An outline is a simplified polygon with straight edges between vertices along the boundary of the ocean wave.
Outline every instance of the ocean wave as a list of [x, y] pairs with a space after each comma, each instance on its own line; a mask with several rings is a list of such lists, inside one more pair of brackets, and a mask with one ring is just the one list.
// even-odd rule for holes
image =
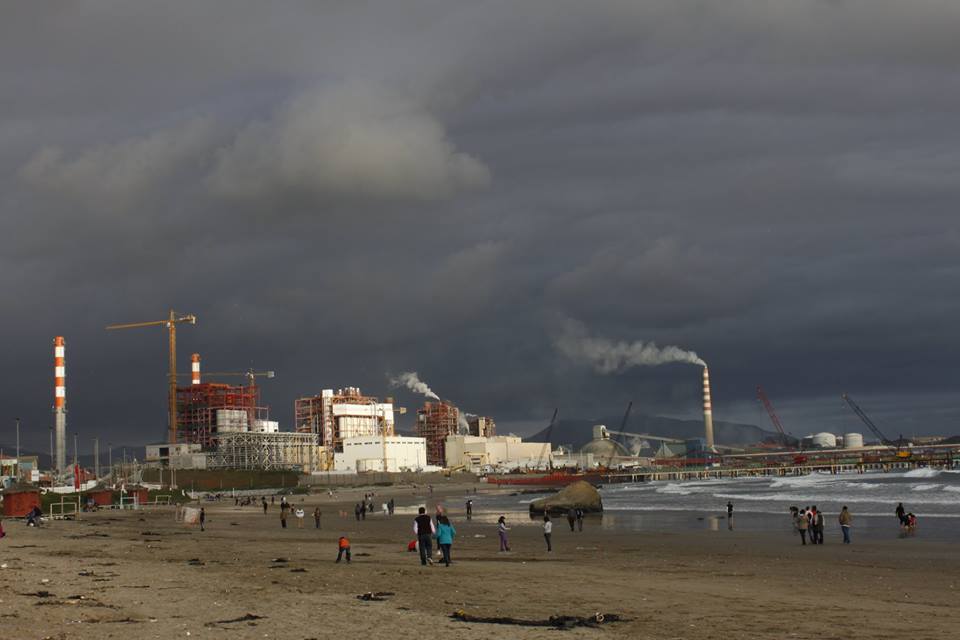
[[918, 468], [905, 472], [901, 477], [910, 478], [933, 478], [942, 474], [942, 470], [926, 468]]
[[930, 491], [938, 488], [944, 485], [934, 483], [928, 483], [924, 484], [918, 484], [912, 487], [912, 491]]

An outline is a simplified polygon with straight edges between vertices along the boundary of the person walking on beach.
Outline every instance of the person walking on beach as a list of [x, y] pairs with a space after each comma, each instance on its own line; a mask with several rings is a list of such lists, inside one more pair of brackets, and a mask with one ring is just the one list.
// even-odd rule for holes
[[266, 500], [264, 496], [262, 499], [262, 506], [263, 514], [265, 515], [267, 514], [268, 506], [268, 505]]
[[360, 518], [361, 520], [365, 520], [365, 518], [367, 510], [367, 504], [365, 501], [361, 503], [360, 510]]
[[447, 516], [441, 516], [437, 529], [436, 536], [438, 545], [441, 551], [444, 564], [449, 568], [451, 560], [450, 555], [452, 545], [456, 532], [449, 520]]
[[383, 504], [382, 502], [382, 513], [384, 517], [388, 516], [389, 512], [389, 510], [388, 503], [384, 502]]
[[727, 515], [728, 519], [732, 518], [733, 514], [733, 507], [732, 502], [728, 501], [727, 506], [726, 504], [727, 511]]
[[391, 498], [388, 503], [388, 509], [389, 515], [393, 516], [395, 509], [395, 502], [393, 498]]
[[471, 520], [472, 518], [473, 503], [472, 499], [468, 499], [466, 503], [466, 516], [467, 520]]
[[345, 536], [341, 536], [338, 541], [338, 555], [335, 563], [340, 563], [343, 556], [346, 555], [346, 561], [349, 565], [351, 561], [351, 549], [349, 540]]
[[904, 525], [905, 517], [906, 512], [901, 501], [897, 506], [895, 511], [897, 518], [900, 523], [901, 527]]
[[816, 514], [816, 518], [814, 528], [815, 535], [816, 539], [816, 543], [820, 545], [824, 544], [824, 520], [823, 513], [817, 509]]
[[200, 530], [203, 531], [201, 532], [205, 531], [205, 511], [204, 507], [201, 507], [199, 517]]
[[570, 529], [571, 532], [575, 531], [576, 512], [571, 506], [567, 513], [567, 518]]
[[506, 526], [505, 517], [501, 515], [498, 520], [498, 534], [500, 546], [499, 552], [510, 551], [506, 532], [509, 531], [509, 527]]
[[319, 530], [321, 527], [321, 512], [319, 507], [315, 508], [313, 515], [315, 522], [315, 528]]
[[850, 534], [850, 530], [852, 523], [852, 517], [848, 510], [847, 506], [843, 506], [838, 519], [840, 524], [843, 536], [843, 544], [851, 544]]
[[582, 509], [578, 508], [576, 510], [576, 521], [578, 526], [578, 530], [581, 532], [583, 531], [584, 513]]
[[281, 528], [287, 528], [287, 517], [289, 506], [285, 502], [281, 502], [280, 510], [281, 518]]
[[544, 517], [543, 530], [548, 552], [552, 552], [551, 535], [552, 537], [552, 522], [548, 514], [544, 513]]
[[356, 503], [355, 508], [355, 516], [357, 521], [360, 521], [361, 517], [361, 508], [360, 503]]
[[432, 547], [431, 536], [435, 534], [436, 530], [432, 519], [426, 513], [425, 507], [419, 507], [418, 512], [418, 516], [414, 519], [413, 529], [416, 536], [420, 555], [421, 565], [432, 564]]
[[798, 520], [798, 528], [800, 535], [802, 543], [804, 546], [807, 544], [806, 539], [807, 533], [809, 526], [809, 521], [808, 516], [806, 510], [800, 512]]
[[297, 528], [303, 528], [305, 513], [301, 507], [295, 510], [295, 515], [297, 519]]

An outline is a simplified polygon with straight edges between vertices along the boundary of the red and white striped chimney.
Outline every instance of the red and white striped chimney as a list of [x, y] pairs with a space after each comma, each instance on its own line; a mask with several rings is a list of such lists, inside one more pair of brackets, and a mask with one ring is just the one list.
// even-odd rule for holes
[[56, 447], [55, 460], [51, 461], [59, 475], [66, 471], [65, 448], [66, 414], [65, 373], [65, 340], [61, 335], [54, 338], [54, 379], [55, 387], [54, 402], [55, 424], [55, 435]]
[[57, 336], [54, 341], [54, 369], [55, 391], [54, 406], [56, 410], [60, 410], [64, 408], [65, 404], [65, 342], [63, 337]]
[[201, 383], [200, 372], [200, 355], [197, 353], [193, 353], [191, 359], [191, 366], [192, 384], [197, 385]]
[[708, 368], [704, 365], [703, 372], [703, 407], [705, 427], [705, 436], [706, 446], [711, 450], [714, 446], [714, 434], [712, 416], [712, 406], [711, 391]]

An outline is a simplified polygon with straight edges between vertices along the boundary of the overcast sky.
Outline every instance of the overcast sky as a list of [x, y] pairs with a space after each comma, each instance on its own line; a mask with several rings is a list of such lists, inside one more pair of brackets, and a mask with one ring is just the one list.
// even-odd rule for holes
[[[957, 387], [960, 166], [960, 3], [952, 1], [694, 1], [550, 2], [52, 2], [11, 4], [0, 22], [0, 275], [7, 307], [0, 321], [6, 364], [0, 396], [0, 442], [13, 443], [13, 418], [22, 417], [24, 443], [46, 450], [52, 403], [52, 338], [67, 340], [68, 430], [132, 445], [165, 437], [166, 340], [163, 328], [107, 333], [106, 323], [161, 319], [171, 307], [200, 319], [179, 331], [181, 371], [198, 350], [207, 370], [274, 369], [263, 393], [283, 427], [291, 428], [294, 398], [349, 384], [386, 396], [389, 375], [413, 369], [439, 394], [518, 431], [543, 427], [555, 407], [566, 417], [618, 416], [630, 399], [641, 412], [686, 417], [700, 413], [700, 367], [690, 364], [628, 367], [604, 373], [559, 346], [569, 326], [601, 340], [646, 341], [693, 350], [711, 365], [716, 417], [769, 425], [754, 393], [763, 383], [791, 432], [863, 430], [838, 396], [849, 391], [889, 433], [960, 433]], [[414, 409], [423, 398], [394, 389], [399, 403]]]

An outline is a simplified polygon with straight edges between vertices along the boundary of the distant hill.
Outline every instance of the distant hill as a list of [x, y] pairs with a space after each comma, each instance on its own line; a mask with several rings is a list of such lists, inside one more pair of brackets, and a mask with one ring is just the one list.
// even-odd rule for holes
[[[704, 437], [704, 424], [702, 420], [685, 420], [640, 414], [631, 415], [624, 432], [646, 434], [682, 439]], [[577, 449], [592, 440], [592, 425], [603, 424], [613, 430], [619, 430], [622, 420], [622, 416], [588, 420], [578, 419], [558, 420], [550, 436], [552, 446], [569, 445]], [[763, 429], [755, 425], [718, 421], [714, 421], [715, 442], [728, 446], [759, 442], [767, 438], [777, 437], [775, 433]], [[524, 440], [546, 442], [548, 429], [544, 429]]]

